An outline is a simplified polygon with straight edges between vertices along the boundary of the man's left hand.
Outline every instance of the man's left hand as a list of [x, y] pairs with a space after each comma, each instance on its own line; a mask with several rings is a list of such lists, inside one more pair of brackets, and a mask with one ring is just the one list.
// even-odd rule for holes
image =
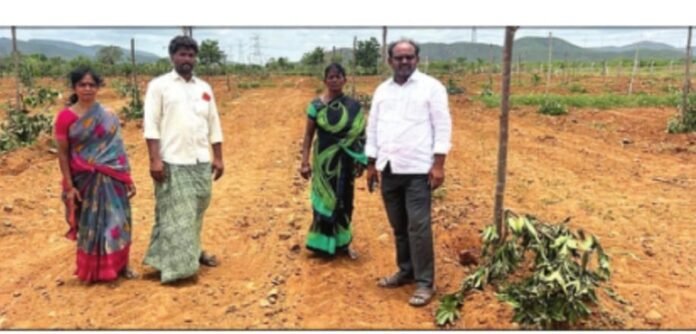
[[214, 175], [214, 180], [216, 181], [223, 175], [224, 171], [224, 166], [222, 160], [216, 159], [212, 162], [212, 172]]
[[445, 176], [444, 175], [444, 169], [443, 167], [433, 166], [429, 173], [429, 183], [431, 187], [432, 191], [440, 187], [444, 181]]

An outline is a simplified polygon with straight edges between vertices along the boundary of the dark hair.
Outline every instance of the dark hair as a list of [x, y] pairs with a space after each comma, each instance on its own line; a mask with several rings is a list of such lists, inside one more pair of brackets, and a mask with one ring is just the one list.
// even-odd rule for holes
[[329, 73], [332, 69], [337, 71], [345, 78], [346, 76], [346, 72], [344, 68], [341, 64], [335, 62], [330, 64], [325, 68], [324, 73], [324, 80], [327, 78]]
[[[97, 86], [97, 87], [101, 87], [103, 83], [102, 77], [91, 68], [87, 66], [81, 66], [70, 72], [69, 77], [71, 88], [75, 89], [76, 85], [88, 74], [93, 78]], [[78, 96], [74, 93], [69, 96], [69, 104], [75, 104], [78, 100]]]
[[400, 39], [400, 40], [390, 43], [388, 47], [388, 54], [389, 58], [393, 57], [393, 50], [398, 44], [405, 43], [411, 44], [414, 47], [416, 56], [419, 56], [419, 53], [420, 49], [417, 43], [414, 41], [410, 39]]
[[192, 37], [188, 36], [175, 36], [170, 42], [168, 50], [170, 56], [174, 55], [178, 50], [182, 48], [187, 49], [192, 49], [198, 55], [198, 46], [196, 41]]

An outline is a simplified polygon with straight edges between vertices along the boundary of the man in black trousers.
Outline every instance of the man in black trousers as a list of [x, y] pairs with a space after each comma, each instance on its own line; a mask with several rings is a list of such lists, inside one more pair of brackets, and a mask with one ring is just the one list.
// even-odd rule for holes
[[409, 301], [412, 306], [423, 306], [430, 302], [435, 292], [434, 277], [434, 255], [431, 222], [431, 192], [443, 183], [445, 158], [451, 147], [451, 120], [446, 89], [438, 80], [417, 70], [419, 58], [419, 46], [411, 40], [402, 40], [389, 44], [389, 65], [393, 70], [393, 77], [382, 83], [374, 93], [367, 128], [366, 153], [368, 157], [367, 180], [369, 190], [381, 182], [381, 191], [388, 218], [395, 234], [398, 272], [379, 281], [379, 287], [392, 288], [415, 282], [417, 287]]

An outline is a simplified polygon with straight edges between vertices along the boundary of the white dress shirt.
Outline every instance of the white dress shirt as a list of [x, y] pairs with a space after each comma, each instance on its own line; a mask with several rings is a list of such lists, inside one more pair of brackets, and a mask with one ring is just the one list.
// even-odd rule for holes
[[211, 161], [210, 145], [222, 142], [222, 134], [219, 117], [212, 90], [208, 84], [199, 78], [194, 76], [188, 82], [177, 73], [173, 71], [153, 79], [148, 86], [144, 106], [144, 138], [149, 139], [160, 139], [160, 153], [163, 161], [172, 164], [188, 165]]
[[391, 78], [379, 85], [374, 94], [368, 120], [367, 129], [366, 155], [371, 158], [376, 158], [376, 166], [381, 172], [389, 161], [393, 174], [428, 174], [434, 161], [434, 154], [447, 154], [451, 146], [451, 120], [446, 89], [438, 80], [416, 70], [402, 86]]

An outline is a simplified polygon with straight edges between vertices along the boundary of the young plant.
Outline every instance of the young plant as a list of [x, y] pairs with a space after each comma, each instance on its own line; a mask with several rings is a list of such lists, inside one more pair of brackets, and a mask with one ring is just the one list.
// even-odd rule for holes
[[144, 105], [142, 100], [140, 97], [139, 89], [130, 84], [125, 84], [131, 89], [128, 93], [131, 97], [128, 102], [128, 104], [121, 109], [121, 113], [123, 114], [125, 118], [130, 120], [137, 119], [142, 119], [144, 115]]
[[539, 85], [541, 81], [541, 77], [536, 73], [535, 73], [532, 75], [531, 82], [533, 86], [537, 86]]
[[[17, 106], [7, 106], [6, 113], [7, 117], [0, 125], [0, 154], [21, 147], [33, 144], [40, 135], [46, 133], [50, 133], [52, 126], [52, 118], [46, 114], [47, 109], [54, 105], [56, 100], [60, 95], [57, 91], [47, 88], [29, 89], [29, 94], [23, 98], [24, 110], [19, 109]], [[43, 109], [33, 112], [25, 107], [38, 108]]]
[[[443, 296], [435, 316], [436, 323], [441, 326], [453, 323], [458, 319], [466, 297], [474, 290], [483, 290], [486, 285], [491, 283], [499, 286], [497, 297], [512, 306], [514, 313], [513, 320], [525, 328], [565, 328], [592, 314], [588, 306], [597, 303], [596, 289], [610, 278], [611, 272], [609, 258], [594, 235], [587, 235], [581, 230], [573, 233], [564, 222], [560, 224], [550, 224], [544, 223], [529, 215], [518, 215], [508, 210], [505, 215], [506, 228], [510, 233], [504, 233], [502, 239], [493, 225], [486, 227], [482, 234], [483, 244], [480, 267], [462, 281], [460, 289], [454, 293]], [[520, 280], [507, 282], [509, 275], [517, 271], [529, 253], [533, 254], [533, 270]], [[592, 258], [596, 258], [596, 265], [592, 265]]]
[[[690, 95], [687, 101], [687, 106], [683, 117], [680, 115], [670, 119], [667, 125], [667, 132], [673, 134], [677, 133], [681, 133], [696, 132], [696, 95]], [[682, 109], [681, 102], [678, 109], [680, 110]]]
[[555, 116], [564, 115], [568, 113], [564, 105], [557, 101], [553, 100], [546, 100], [539, 106], [538, 113], [546, 115]]
[[450, 95], [458, 95], [464, 93], [464, 90], [457, 85], [457, 84], [453, 79], [449, 78], [448, 80], [447, 87], [447, 93]]

